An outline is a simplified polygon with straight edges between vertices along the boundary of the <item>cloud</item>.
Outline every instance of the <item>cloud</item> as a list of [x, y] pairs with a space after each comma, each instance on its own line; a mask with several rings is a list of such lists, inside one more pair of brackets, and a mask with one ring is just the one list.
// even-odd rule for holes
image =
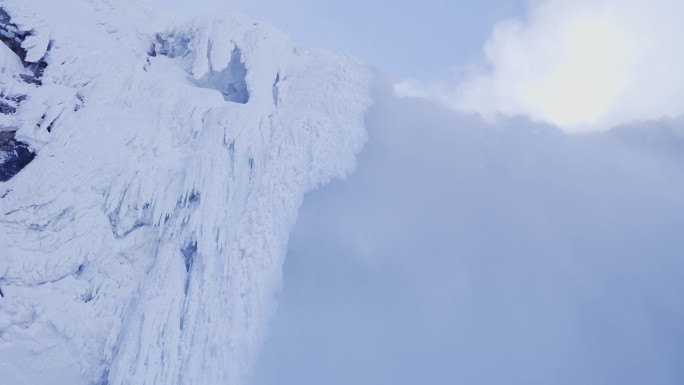
[[684, 2], [677, 0], [546, 0], [532, 1], [526, 18], [505, 20], [495, 26], [484, 48], [486, 65], [474, 69], [453, 89], [412, 81], [405, 82], [397, 86], [397, 91], [404, 96], [429, 97], [456, 109], [478, 113], [491, 120], [503, 115], [526, 115], [535, 120], [554, 124], [568, 131], [604, 130], [631, 121], [681, 116], [684, 112], [684, 47], [681, 43], [684, 27], [680, 17], [684, 12]]
[[487, 385], [576, 384], [669, 385], [684, 384], [681, 354], [684, 344], [683, 265], [684, 243], [680, 231], [684, 223], [683, 120], [625, 126], [608, 132], [573, 136], [523, 118], [504, 119], [495, 127], [470, 116], [421, 100], [378, 96], [368, 119], [369, 142], [359, 158], [357, 171], [344, 183], [334, 183], [307, 195], [289, 246], [279, 311], [272, 325], [272, 333], [254, 373], [253, 385], [478, 384]]

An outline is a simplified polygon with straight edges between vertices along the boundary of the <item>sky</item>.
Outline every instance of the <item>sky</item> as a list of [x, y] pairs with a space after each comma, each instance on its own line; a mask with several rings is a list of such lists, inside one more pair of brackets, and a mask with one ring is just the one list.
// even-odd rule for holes
[[605, 131], [615, 126], [633, 121], [676, 117], [683, 113], [684, 79], [671, 76], [684, 66], [684, 51], [678, 37], [684, 34], [684, 25], [678, 21], [684, 10], [684, 3], [678, 0], [460, 0], [393, 1], [389, 8], [386, 1], [295, 0], [286, 2], [270, 0], [200, 0], [191, 2], [179, 1], [147, 0], [178, 14], [180, 19], [218, 10], [239, 12], [274, 24], [290, 34], [297, 43], [346, 52], [379, 68], [396, 83], [398, 94], [405, 96], [426, 98], [462, 112], [478, 114], [491, 121], [507, 116], [528, 116], [534, 121], [550, 123], [570, 132]]
[[279, 309], [250, 385], [365, 385], [388, 384], [568, 385], [587, 384], [626, 385], [675, 385], [684, 383], [684, 307], [680, 295], [684, 290], [684, 238], [680, 237], [684, 221], [683, 120], [631, 125], [606, 133], [570, 135], [550, 126], [531, 123], [528, 119], [509, 119], [496, 126], [427, 101], [394, 98], [384, 94], [369, 117], [370, 140], [360, 157], [357, 170], [346, 182], [337, 182], [308, 194], [290, 242]]
[[633, 121], [677, 117], [684, 112], [684, 78], [671, 76], [684, 66], [684, 48], [678, 39], [684, 32], [679, 15], [684, 14], [684, 3], [678, 0], [427, 0], [423, 1], [403, 0], [389, 2], [382, 0], [329, 0], [325, 1], [295, 0], [285, 2], [272, 0], [212, 0], [184, 1], [146, 0], [179, 15], [180, 19], [221, 10], [237, 12], [274, 24], [288, 33], [297, 43], [346, 52], [379, 68], [393, 80], [400, 95], [426, 98], [463, 112], [479, 114], [491, 121], [508, 116], [526, 116], [537, 122], [550, 123], [570, 132], [605, 131], [615, 126]]
[[487, 65], [475, 69], [458, 84], [427, 92], [427, 97], [438, 98], [455, 109], [480, 113], [491, 120], [498, 115], [525, 115], [535, 120], [551, 123], [571, 132], [605, 130], [631, 121], [676, 117], [684, 113], [684, 78], [677, 75], [684, 64], [684, 48], [680, 39], [684, 29], [679, 16], [684, 13], [684, 2], [677, 0], [547, 0], [534, 2], [524, 17], [498, 22], [484, 46]]
[[295, 42], [349, 53], [380, 68], [374, 106], [368, 117], [369, 141], [351, 178], [308, 193], [290, 242], [278, 312], [249, 385], [445, 384], [520, 385], [632, 384], [675, 385], [684, 383], [684, 307], [681, 303], [684, 245], [680, 230], [684, 224], [684, 74], [682, 2], [673, 0], [390, 1], [220, 1], [170, 2], [151, 0], [184, 17], [224, 7], [272, 23], [290, 34]]
[[286, 2], [274, 0], [207, 0], [185, 1], [147, 0], [151, 3], [175, 13], [181, 19], [222, 9], [228, 12], [236, 12], [273, 24], [289, 34], [296, 43], [348, 53], [361, 60], [381, 68], [397, 81], [409, 77], [432, 73], [450, 73], [455, 64], [475, 60], [479, 56], [482, 45], [495, 23], [501, 19], [520, 14], [525, 6], [524, 0], [482, 0], [478, 1], [428, 0], [418, 2], [414, 0], [396, 0], [389, 3], [385, 0], [291, 0]]

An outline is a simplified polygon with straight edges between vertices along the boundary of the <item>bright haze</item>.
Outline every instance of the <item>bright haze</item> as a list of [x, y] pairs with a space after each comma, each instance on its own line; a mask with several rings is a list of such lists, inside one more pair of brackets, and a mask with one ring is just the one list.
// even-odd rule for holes
[[684, 112], [684, 77], [676, 75], [684, 64], [684, 49], [680, 37], [684, 32], [680, 17], [684, 12], [684, 3], [676, 0], [600, 0], [584, 1], [550, 0], [530, 2], [529, 11], [519, 17], [503, 20], [495, 26], [484, 46], [485, 65], [469, 68], [469, 74], [457, 84], [449, 86], [438, 83], [427, 84], [414, 80], [404, 81], [398, 88], [402, 94], [432, 98], [459, 110], [479, 113], [492, 120], [503, 115], [526, 115], [537, 121], [549, 122], [571, 132], [609, 129], [614, 126], [636, 120], [659, 119], [663, 117], [675, 118]]

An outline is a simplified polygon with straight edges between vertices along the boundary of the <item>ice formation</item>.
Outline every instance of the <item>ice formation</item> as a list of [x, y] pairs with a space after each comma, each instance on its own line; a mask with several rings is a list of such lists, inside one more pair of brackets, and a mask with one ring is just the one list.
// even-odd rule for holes
[[351, 171], [365, 139], [364, 114], [370, 103], [371, 70], [346, 56], [294, 46], [275, 28], [234, 15], [199, 18], [181, 25], [134, 0], [2, 0], [0, 8], [0, 177], [0, 384], [198, 384], [239, 384], [252, 365], [273, 308], [272, 292], [278, 288], [288, 235], [305, 192]]

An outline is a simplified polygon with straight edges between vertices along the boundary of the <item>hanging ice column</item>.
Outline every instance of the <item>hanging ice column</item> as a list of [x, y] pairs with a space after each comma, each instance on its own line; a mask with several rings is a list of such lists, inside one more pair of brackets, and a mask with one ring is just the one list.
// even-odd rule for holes
[[[345, 56], [294, 47], [279, 31], [237, 16], [200, 19], [160, 34], [144, 16], [155, 13], [132, 2], [72, 1], [80, 12], [61, 10], [48, 0], [29, 3], [8, 0], [7, 12], [35, 35], [53, 41], [41, 87], [58, 87], [64, 95], [77, 95], [76, 107], [54, 98], [40, 99], [47, 109], [59, 111], [48, 134], [29, 126], [17, 132], [36, 150], [36, 159], [12, 180], [0, 185], [0, 229], [7, 254], [0, 266], [0, 286], [5, 294], [0, 307], [0, 355], [37, 351], [36, 362], [54, 357], [54, 347], [75, 361], [83, 383], [130, 384], [239, 384], [253, 363], [273, 308], [272, 294], [278, 288], [288, 235], [305, 192], [335, 177], [343, 177], [353, 169], [355, 155], [365, 142], [364, 113], [369, 104], [370, 70]], [[93, 23], [64, 28], [71, 14], [90, 15]], [[25, 363], [8, 363], [17, 380], [22, 371], [41, 370]], [[32, 116], [29, 110], [16, 112], [19, 120], [28, 121]], [[8, 373], [0, 366], [0, 381]], [[31, 20], [41, 20], [34, 29]]]

